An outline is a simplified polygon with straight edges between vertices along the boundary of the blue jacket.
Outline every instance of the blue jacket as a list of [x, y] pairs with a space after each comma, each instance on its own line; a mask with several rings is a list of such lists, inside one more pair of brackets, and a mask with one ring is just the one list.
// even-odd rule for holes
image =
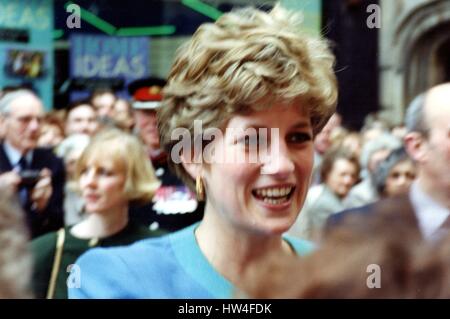
[[[139, 241], [131, 246], [111, 248], [97, 248], [89, 251], [76, 261], [79, 268], [79, 287], [69, 288], [69, 298], [196, 298], [208, 299], [213, 298], [231, 298], [234, 291], [233, 285], [212, 267], [202, 253], [195, 239], [194, 231], [198, 223], [184, 229], [162, 237]], [[313, 250], [313, 244], [307, 241], [290, 238], [286, 238], [299, 255], [307, 254]]]

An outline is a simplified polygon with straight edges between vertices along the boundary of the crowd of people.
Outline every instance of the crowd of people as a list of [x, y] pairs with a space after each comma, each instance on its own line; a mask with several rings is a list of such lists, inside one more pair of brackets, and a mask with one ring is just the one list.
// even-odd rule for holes
[[[346, 130], [336, 109], [338, 90], [333, 68], [335, 59], [325, 40], [305, 34], [298, 28], [301, 17], [277, 5], [269, 12], [248, 8], [225, 13], [215, 23], [202, 24], [189, 41], [178, 50], [167, 80], [153, 77], [137, 80], [127, 86], [131, 100], [122, 99], [106, 87], [94, 91], [88, 99], [74, 101], [62, 110], [47, 112], [37, 93], [22, 87], [3, 88], [0, 97], [0, 240], [14, 243], [0, 254], [0, 297], [29, 298], [231, 298], [240, 292], [249, 297], [299, 298], [418, 297], [450, 297], [448, 252], [450, 223], [450, 83], [439, 84], [420, 95], [408, 105], [404, 123], [394, 126], [376, 116], [369, 116], [360, 132]], [[366, 281], [368, 265], [382, 266], [384, 276], [380, 289], [371, 289]], [[19, 279], [9, 268], [23, 272]], [[194, 124], [201, 120], [201, 130]]]

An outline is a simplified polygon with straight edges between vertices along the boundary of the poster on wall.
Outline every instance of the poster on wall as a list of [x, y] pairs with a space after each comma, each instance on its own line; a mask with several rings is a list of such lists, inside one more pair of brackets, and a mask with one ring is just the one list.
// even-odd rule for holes
[[31, 87], [43, 100], [47, 111], [53, 107], [53, 39], [53, 0], [0, 0], [0, 30], [4, 30], [4, 36], [0, 40], [0, 87], [24, 85]]
[[46, 52], [44, 51], [33, 50], [13, 49], [7, 49], [6, 58], [5, 62], [4, 69], [6, 75], [12, 78], [17, 78], [34, 79], [43, 78], [46, 74], [49, 66], [45, 65], [45, 60]]
[[123, 86], [118, 94], [126, 97], [126, 87], [129, 82], [149, 75], [149, 52], [150, 40], [146, 37], [116, 37], [99, 35], [73, 34], [70, 37], [70, 76], [74, 79], [83, 79], [88, 83], [101, 83], [116, 82], [122, 82]]

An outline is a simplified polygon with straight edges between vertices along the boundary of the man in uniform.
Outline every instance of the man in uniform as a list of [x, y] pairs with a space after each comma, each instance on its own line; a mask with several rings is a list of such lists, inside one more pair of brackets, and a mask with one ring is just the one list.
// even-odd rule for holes
[[152, 77], [133, 81], [128, 87], [129, 93], [133, 99], [132, 104], [135, 122], [135, 130], [145, 145], [150, 159], [155, 170], [156, 176], [161, 180], [162, 185], [155, 195], [151, 204], [138, 207], [134, 206], [130, 211], [131, 218], [150, 226], [151, 229], [160, 229], [168, 231], [175, 231], [190, 225], [195, 222], [199, 221], [203, 215], [203, 205], [196, 200], [196, 196], [184, 185], [182, 181], [171, 172], [168, 167], [167, 155], [160, 147], [160, 141], [157, 123], [157, 109], [161, 107], [162, 97], [162, 90], [165, 84], [165, 80], [159, 78]]

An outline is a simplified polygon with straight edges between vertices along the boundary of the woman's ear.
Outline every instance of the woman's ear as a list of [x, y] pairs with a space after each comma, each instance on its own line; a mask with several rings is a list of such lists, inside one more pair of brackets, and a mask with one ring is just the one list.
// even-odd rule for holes
[[195, 181], [198, 175], [200, 174], [202, 165], [201, 163], [195, 163], [195, 161], [193, 161], [191, 156], [186, 156], [186, 153], [183, 152], [181, 155], [181, 163], [183, 167], [190, 176]]

